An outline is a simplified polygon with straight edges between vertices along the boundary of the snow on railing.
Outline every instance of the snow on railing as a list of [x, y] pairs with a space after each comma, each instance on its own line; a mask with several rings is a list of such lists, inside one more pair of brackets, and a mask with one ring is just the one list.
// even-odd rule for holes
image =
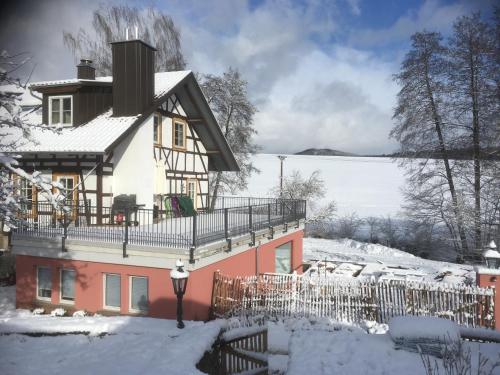
[[212, 303], [212, 310], [215, 316], [224, 316], [242, 314], [287, 317], [291, 316], [308, 317], [326, 317], [343, 322], [359, 322], [366, 320], [388, 323], [391, 317], [404, 315], [433, 316], [448, 318], [460, 324], [473, 327], [480, 326], [491, 328], [495, 327], [494, 316], [494, 289], [436, 282], [421, 282], [394, 280], [383, 280], [377, 281], [352, 278], [317, 278], [306, 275], [270, 274], [237, 278], [232, 278], [216, 273], [214, 277], [214, 285]]

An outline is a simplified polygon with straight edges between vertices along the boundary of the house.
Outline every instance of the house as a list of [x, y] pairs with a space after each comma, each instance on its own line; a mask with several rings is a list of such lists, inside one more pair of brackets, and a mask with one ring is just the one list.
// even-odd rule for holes
[[[174, 318], [177, 304], [169, 274], [178, 259], [183, 260], [190, 274], [184, 307], [186, 319], [208, 319], [211, 301], [212, 279], [216, 270], [232, 276], [271, 272], [290, 272], [301, 269], [303, 227], [306, 210], [305, 201], [263, 198], [218, 197], [214, 208], [210, 203], [208, 181], [209, 171], [238, 171], [238, 165], [192, 72], [188, 71], [154, 73], [155, 48], [140, 40], [112, 42], [113, 77], [96, 77], [91, 61], [83, 59], [77, 67], [77, 79], [33, 83], [29, 88], [42, 96], [42, 122], [48, 129], [34, 129], [36, 143], [26, 142], [17, 149], [23, 169], [38, 171], [59, 184], [57, 189], [65, 196], [65, 210], [55, 210], [32, 185], [20, 180], [20, 191], [26, 201], [23, 222], [12, 235], [12, 250], [16, 257], [16, 303], [18, 307], [46, 306], [48, 310], [61, 305], [67, 310], [83, 310], [105, 314], [139, 314], [153, 317]], [[173, 202], [187, 198], [193, 207], [190, 212], [173, 208]]]

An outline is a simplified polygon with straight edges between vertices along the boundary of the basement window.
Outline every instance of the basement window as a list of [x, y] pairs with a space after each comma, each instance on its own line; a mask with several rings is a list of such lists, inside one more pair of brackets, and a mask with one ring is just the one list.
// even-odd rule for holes
[[44, 300], [51, 301], [52, 281], [51, 269], [48, 267], [37, 267], [37, 299]]
[[75, 270], [67, 269], [61, 269], [61, 293], [60, 298], [61, 302], [70, 303], [74, 303], [75, 297], [75, 278], [76, 274]]
[[148, 277], [130, 276], [130, 283], [131, 286], [130, 291], [130, 306], [129, 308], [131, 312], [140, 313], [144, 313], [148, 311]]
[[104, 308], [112, 310], [120, 310], [121, 304], [121, 278], [119, 274], [104, 274]]
[[71, 126], [73, 118], [72, 113], [73, 106], [72, 105], [72, 96], [53, 96], [49, 97], [49, 125], [67, 126]]
[[186, 149], [186, 133], [185, 131], [186, 123], [177, 119], [175, 119], [173, 125], [173, 146], [176, 148]]

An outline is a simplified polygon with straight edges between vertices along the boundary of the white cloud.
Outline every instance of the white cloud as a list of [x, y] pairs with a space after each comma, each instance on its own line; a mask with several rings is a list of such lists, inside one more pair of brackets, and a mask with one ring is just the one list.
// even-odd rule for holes
[[387, 45], [391, 43], [405, 41], [414, 33], [425, 29], [433, 31], [448, 32], [451, 28], [454, 20], [459, 16], [467, 12], [469, 7], [467, 3], [460, 2], [449, 4], [443, 4], [438, 0], [426, 0], [418, 10], [410, 10], [405, 14], [398, 18], [396, 22], [389, 27], [380, 29], [368, 29], [355, 30], [350, 37], [350, 42], [358, 46], [374, 46]]

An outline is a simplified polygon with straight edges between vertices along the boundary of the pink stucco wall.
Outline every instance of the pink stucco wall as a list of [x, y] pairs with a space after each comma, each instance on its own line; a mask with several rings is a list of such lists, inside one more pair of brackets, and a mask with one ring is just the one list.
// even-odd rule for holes
[[[51, 304], [59, 305], [60, 270], [65, 267], [76, 270], [75, 304], [67, 309], [84, 310], [91, 312], [98, 312], [103, 310], [103, 273], [110, 273], [121, 274], [121, 314], [129, 314], [129, 276], [148, 276], [149, 296], [149, 316], [153, 317], [174, 319], [176, 312], [176, 301], [170, 277], [170, 270], [157, 268], [56, 259], [17, 255], [16, 260], [16, 305], [21, 308], [29, 308], [35, 306], [38, 302], [36, 296], [36, 272], [37, 266], [43, 266], [50, 267], [52, 271], [52, 289]], [[292, 241], [292, 268], [300, 273], [302, 266], [302, 243], [303, 231], [297, 231], [269, 242], [259, 248], [257, 257], [255, 247], [237, 255], [229, 256], [220, 261], [191, 272], [184, 301], [184, 316], [186, 320], [208, 320], [211, 299], [213, 276], [214, 272], [218, 270], [223, 274], [231, 276], [242, 276], [275, 271], [275, 248], [287, 242]]]

